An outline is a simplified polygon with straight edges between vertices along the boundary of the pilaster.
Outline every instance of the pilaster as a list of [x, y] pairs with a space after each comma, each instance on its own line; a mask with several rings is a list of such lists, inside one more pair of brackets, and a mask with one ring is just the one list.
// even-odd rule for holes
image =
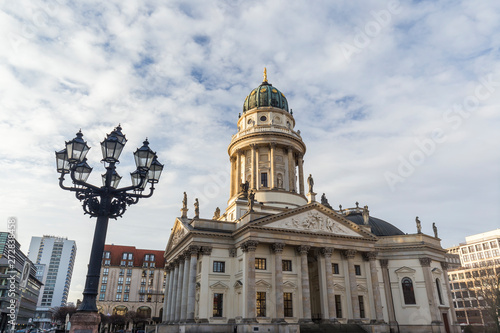
[[309, 278], [308, 265], [307, 255], [309, 250], [310, 250], [310, 246], [298, 246], [297, 251], [301, 257], [301, 276], [302, 298], [303, 312], [301, 316], [299, 321], [308, 323], [312, 321], [311, 311], [310, 292]]

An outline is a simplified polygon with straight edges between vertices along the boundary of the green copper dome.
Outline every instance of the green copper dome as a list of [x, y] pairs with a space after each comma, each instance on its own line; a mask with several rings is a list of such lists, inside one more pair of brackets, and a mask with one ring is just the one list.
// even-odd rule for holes
[[282, 109], [288, 112], [288, 103], [285, 95], [265, 80], [256, 88], [252, 90], [250, 94], [246, 98], [243, 107], [243, 112], [256, 108], [261, 107], [266, 107], [270, 106]]

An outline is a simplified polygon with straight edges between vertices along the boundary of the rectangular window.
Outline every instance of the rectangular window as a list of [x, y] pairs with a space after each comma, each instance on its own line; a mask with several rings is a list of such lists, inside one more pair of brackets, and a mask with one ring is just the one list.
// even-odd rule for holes
[[498, 246], [497, 242], [496, 241], [492, 241], [490, 242], [491, 248], [497, 248]]
[[214, 293], [213, 300], [213, 317], [222, 317], [223, 315], [223, 294], [221, 293]]
[[257, 292], [257, 300], [256, 305], [257, 313], [257, 317], [266, 317], [266, 293], [264, 292]]
[[133, 255], [134, 254], [130, 253], [128, 255], [128, 260], [132, 260], [133, 259]]
[[465, 247], [461, 249], [463, 254], [469, 253], [467, 251], [467, 247], [466, 249]]
[[107, 276], [109, 273], [109, 268], [104, 268], [103, 271], [103, 276]]
[[119, 275], [122, 276], [124, 275], [125, 271], [122, 267], [119, 272]]
[[121, 293], [122, 291], [123, 286], [122, 285], [118, 285], [117, 288], [117, 293]]
[[99, 291], [104, 292], [106, 291], [106, 285], [101, 285], [101, 290]]
[[103, 276], [102, 280], [102, 284], [106, 284], [108, 279], [108, 277], [107, 276]]
[[154, 261], [155, 259], [155, 258], [154, 254], [151, 254], [150, 257], [150, 261]]
[[282, 260], [282, 269], [283, 271], [287, 271], [291, 272], [292, 270], [292, 261], [290, 260]]
[[129, 294], [127, 293], [125, 293], [123, 297], [123, 301], [126, 302], [130, 301], [129, 300]]
[[482, 249], [480, 244], [476, 244], [475, 247], [476, 251], [481, 251]]
[[474, 247], [472, 246], [470, 246], [468, 247], [469, 253], [474, 252], [475, 252]]
[[335, 299], [336, 315], [337, 318], [342, 318], [342, 310], [341, 295], [335, 295]]
[[495, 258], [496, 257], [500, 255], [500, 253], [498, 249], [494, 249], [492, 252], [492, 254]]
[[463, 258], [464, 262], [468, 262], [469, 260], [469, 256], [468, 255], [464, 255]]
[[471, 260], [476, 260], [476, 254], [471, 254], [470, 256]]
[[139, 296], [139, 302], [144, 302], [145, 298], [146, 297], [142, 294], [140, 295]]
[[127, 276], [131, 276], [132, 274], [132, 269], [127, 269]]
[[149, 256], [147, 253], [144, 258], [145, 261], [149, 261]]
[[129, 293], [130, 289], [130, 286], [125, 286], [124, 292], [127, 293]]
[[284, 316], [287, 317], [293, 317], [293, 310], [292, 293], [285, 292], [283, 297], [284, 301]]
[[131, 281], [131, 279], [132, 278], [128, 277], [126, 279], [126, 284], [129, 285], [130, 285]]
[[267, 173], [261, 173], [261, 186], [264, 187], [268, 187]]
[[121, 301], [121, 297], [122, 295], [121, 294], [117, 294], [115, 300], [117, 301]]
[[489, 248], [489, 243], [483, 243], [482, 245], [484, 250], [488, 250], [490, 247]]
[[133, 265], [133, 261], [129, 261], [128, 264], [129, 267], [132, 267]]
[[105, 260], [104, 263], [105, 266], [109, 266], [110, 264], [110, 260]]
[[355, 271], [355, 275], [356, 275], [360, 276], [361, 274], [361, 269], [360, 265], [354, 265]]
[[255, 258], [255, 269], [262, 270], [266, 270], [266, 259], [264, 258]]
[[150, 264], [151, 265], [149, 266], [154, 268], [155, 266], [155, 262], [151, 262]]
[[105, 293], [100, 293], [99, 297], [99, 301], [104, 301], [105, 299]]
[[339, 274], [339, 267], [338, 263], [332, 263], [332, 268], [333, 274]]
[[225, 271], [225, 262], [223, 261], [214, 261], [213, 264], [213, 272], [224, 273]]
[[485, 258], [491, 258], [491, 252], [490, 251], [486, 251], [484, 252]]
[[363, 296], [358, 296], [359, 305], [360, 313], [360, 318], [366, 318], [365, 314], [364, 303]]
[[127, 258], [127, 253], [123, 253], [122, 255], [122, 259], [126, 260]]
[[119, 277], [118, 279], [118, 283], [119, 285], [123, 284], [123, 277]]
[[127, 261], [123, 260], [120, 262], [120, 266], [126, 266], [126, 262]]

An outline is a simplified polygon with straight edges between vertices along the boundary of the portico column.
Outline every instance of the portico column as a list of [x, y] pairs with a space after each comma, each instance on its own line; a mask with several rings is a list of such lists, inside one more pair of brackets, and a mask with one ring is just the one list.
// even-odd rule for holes
[[175, 309], [175, 316], [174, 320], [176, 323], [179, 322], [181, 313], [182, 293], [183, 287], [184, 265], [185, 260], [184, 255], [185, 254], [181, 254], [179, 257], [179, 269], [178, 278], [177, 291]]
[[235, 178], [235, 164], [236, 158], [233, 156], [231, 156], [230, 159], [231, 166], [230, 173], [230, 184], [231, 182], [230, 191], [230, 197], [232, 197], [237, 193], [236, 188], [238, 185]]
[[276, 187], [275, 182], [275, 151], [276, 145], [274, 142], [270, 144], [270, 188], [273, 189]]
[[395, 312], [392, 292], [388, 267], [388, 259], [380, 259], [379, 261], [381, 266], [384, 286], [385, 296], [388, 309], [387, 308], [388, 313], [389, 323], [391, 325], [395, 323]]
[[372, 285], [373, 297], [375, 305], [375, 313], [377, 322], [383, 322], [382, 302], [381, 301], [380, 289], [377, 270], [376, 266], [376, 262], [377, 252], [365, 252], [365, 257], [369, 262], [370, 270], [370, 274]]
[[255, 253], [258, 242], [252, 240], [248, 240], [241, 245], [242, 251], [246, 253], [247, 268], [246, 266], [247, 273], [244, 285], [246, 289], [246, 318], [244, 318], [244, 322], [251, 323], [256, 322], [256, 305], [255, 274]]
[[171, 311], [170, 320], [172, 323], [175, 322], [176, 314], [177, 297], [179, 272], [179, 257], [174, 260], [175, 269], [174, 267], [174, 278], [173, 283], [172, 298]]
[[256, 146], [257, 145], [253, 144], [251, 146], [251, 183], [250, 185], [251, 189], [256, 189], [257, 180], [256, 177]]
[[299, 186], [300, 194], [303, 195], [305, 194], [304, 189], [304, 185], [303, 166], [303, 157], [301, 153], [298, 157], [298, 161], [299, 177]]
[[172, 301], [174, 273], [174, 267], [173, 263], [170, 263], [169, 266], [170, 270], [169, 279], [168, 298], [167, 308], [167, 312], [166, 321], [170, 323], [171, 321], [172, 305]]
[[283, 285], [282, 262], [282, 254], [285, 244], [283, 243], [274, 243], [271, 247], [274, 253], [275, 259], [275, 287], [276, 309], [276, 315], [272, 322], [285, 322], [284, 317]]
[[348, 264], [348, 272], [349, 282], [351, 297], [351, 302], [353, 314], [353, 321], [360, 321], [360, 314], [358, 294], [354, 263], [354, 258], [357, 250], [346, 250], [343, 255], [347, 258]]
[[188, 289], [189, 278], [190, 258], [190, 254], [187, 250], [184, 253], [185, 262], [184, 260], [184, 268], [183, 277], [182, 290], [181, 309], [180, 322], [182, 323], [186, 321], [187, 311]]
[[188, 286], [188, 293], [187, 310], [187, 314], [186, 323], [194, 323], [195, 309], [196, 273], [197, 265], [197, 257], [200, 246], [192, 245], [188, 249], [190, 257], [190, 264]]
[[420, 258], [419, 260], [422, 267], [427, 295], [429, 301], [429, 305], [431, 317], [433, 323], [441, 322], [438, 316], [439, 310], [436, 301], [436, 297], [434, 293], [434, 288], [431, 270], [430, 266], [431, 260], [430, 258]]
[[448, 297], [449, 306], [451, 314], [452, 320], [452, 325], [456, 325], [457, 323], [456, 313], [454, 310], [453, 305], [453, 301], [449, 287], [450, 285], [448, 274], [448, 266], [449, 266], [447, 262], [441, 262], [441, 266], [443, 270], [444, 281], [445, 283], [446, 289], [446, 293]]
[[289, 187], [289, 191], [291, 192], [295, 192], [295, 188], [294, 183], [295, 185], [294, 174], [295, 174], [294, 169], [295, 168], [294, 166], [295, 164], [293, 158], [293, 154], [292, 147], [288, 147], [288, 169]]
[[240, 190], [240, 184], [244, 182], [242, 181], [241, 176], [241, 156], [242, 152], [239, 150], [237, 150], [237, 159], [236, 164], [237, 162], [236, 171], [236, 190], [236, 194], [238, 194]]
[[163, 314], [161, 320], [162, 322], [166, 322], [167, 320], [168, 299], [168, 295], [169, 295], [168, 289], [170, 286], [169, 280], [170, 278], [170, 267], [169, 265], [165, 265], [165, 271], [167, 274], [167, 276], [165, 278], [165, 290], [163, 294], [164, 295], [163, 300]]
[[307, 254], [311, 247], [306, 245], [297, 247], [297, 251], [298, 251], [301, 257], [301, 277], [302, 299], [302, 305], [303, 309], [302, 318], [298, 321], [303, 322], [311, 322], [311, 313], [310, 292], [309, 279]]
[[328, 311], [329, 320], [333, 322], [336, 318], [335, 300], [334, 291], [333, 273], [332, 270], [331, 256], [334, 248], [322, 248], [321, 251], [322, 254], [325, 258], [325, 267], [327, 287]]

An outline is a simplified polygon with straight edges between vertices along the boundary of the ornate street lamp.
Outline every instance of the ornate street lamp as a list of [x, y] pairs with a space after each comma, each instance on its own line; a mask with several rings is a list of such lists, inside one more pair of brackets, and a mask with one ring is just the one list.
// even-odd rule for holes
[[[97, 312], [96, 300], [98, 293], [101, 263], [109, 218], [115, 219], [123, 215], [127, 207], [138, 202], [140, 198], [146, 198], [151, 197], [154, 191], [154, 184], [157, 183], [164, 167], [156, 159], [156, 153], [149, 148], [149, 143], [146, 138], [143, 146], [134, 153], [137, 169], [132, 174], [132, 186], [117, 188], [121, 178], [116, 171], [115, 164], [119, 163], [119, 157], [127, 141], [119, 125], [101, 143], [101, 148], [106, 169], [106, 173], [102, 175], [103, 186], [99, 187], [86, 182], [92, 170], [87, 163], [85, 157], [90, 148], [83, 139], [83, 135], [80, 130], [74, 139], [66, 143], [66, 148], [56, 153], [56, 160], [57, 170], [61, 175], [59, 179], [59, 184], [62, 189], [75, 192], [76, 198], [83, 202], [84, 213], [97, 218], [85, 287], [83, 294], [83, 300], [77, 312]], [[70, 187], [63, 185], [66, 173], [70, 175], [73, 185]], [[142, 194], [148, 183], [151, 184], [149, 194]]]

